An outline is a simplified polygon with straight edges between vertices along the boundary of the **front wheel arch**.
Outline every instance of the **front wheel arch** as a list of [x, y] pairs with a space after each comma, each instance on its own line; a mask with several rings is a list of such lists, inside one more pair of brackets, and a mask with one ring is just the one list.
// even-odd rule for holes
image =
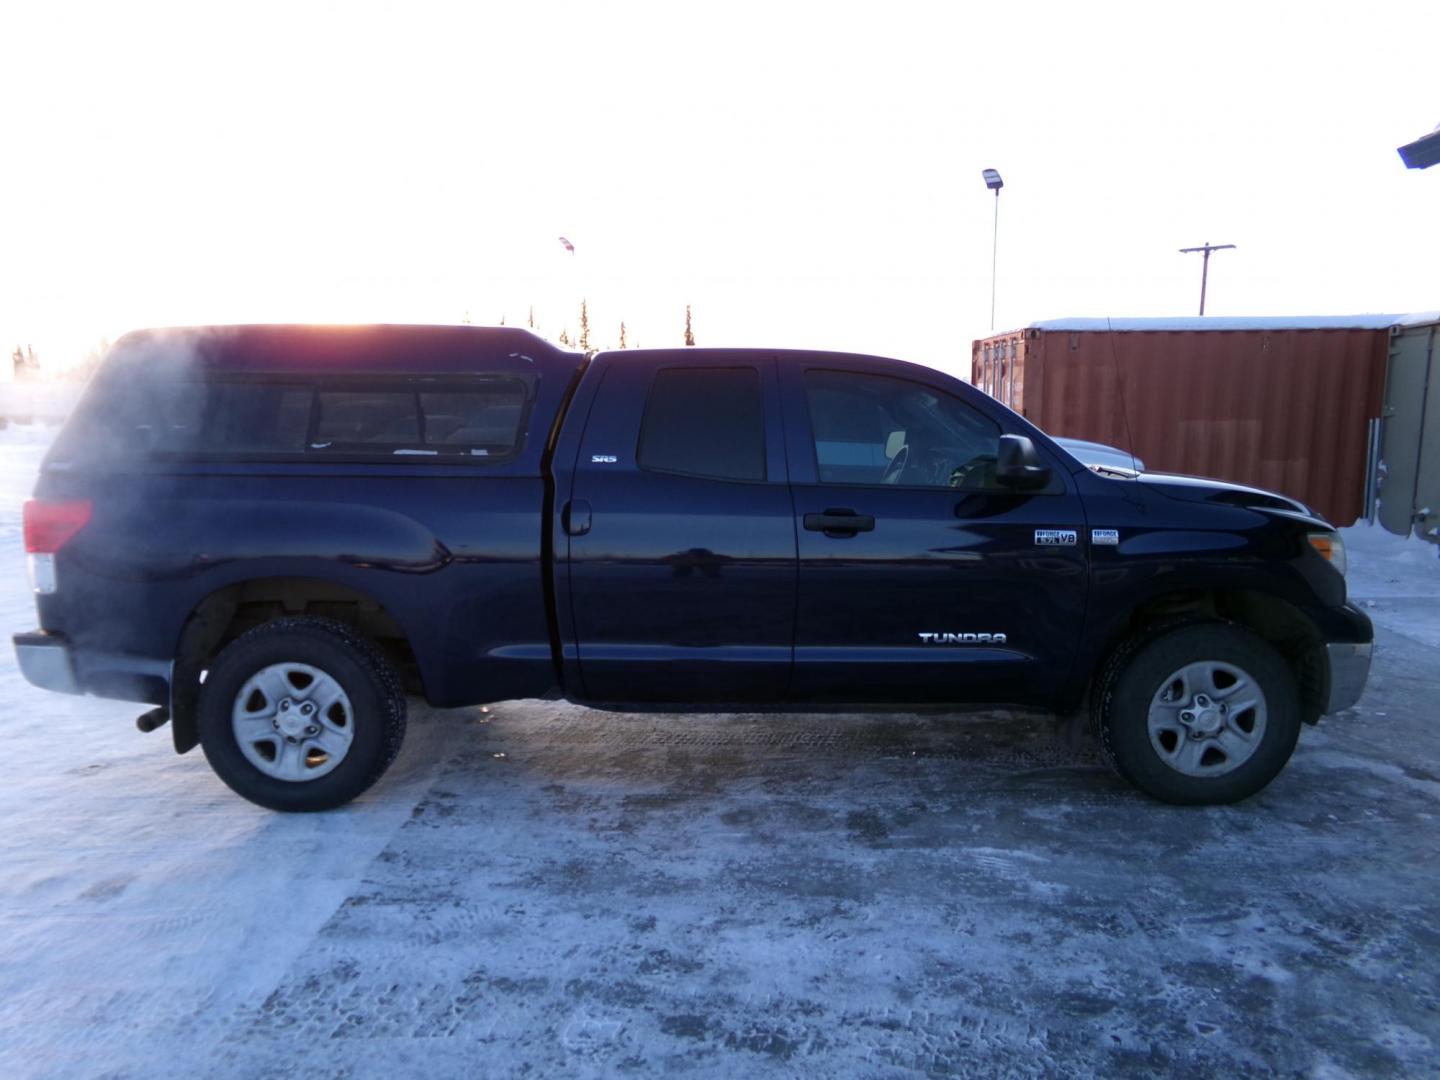
[[1317, 723], [1329, 698], [1329, 669], [1321, 633], [1300, 608], [1285, 598], [1266, 591], [1253, 589], [1209, 587], [1164, 592], [1145, 598], [1117, 622], [1097, 631], [1105, 640], [1087, 674], [1083, 667], [1074, 673], [1069, 700], [1072, 704], [1093, 700], [1116, 656], [1143, 635], [1156, 635], [1177, 626], [1200, 621], [1213, 621], [1240, 626], [1257, 635], [1283, 656], [1297, 681], [1301, 697], [1302, 719], [1309, 724]]

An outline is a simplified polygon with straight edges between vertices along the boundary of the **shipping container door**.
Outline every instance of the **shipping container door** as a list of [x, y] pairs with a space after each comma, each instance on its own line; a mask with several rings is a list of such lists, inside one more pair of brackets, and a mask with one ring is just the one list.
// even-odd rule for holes
[[1400, 329], [1391, 340], [1386, 388], [1383, 451], [1385, 474], [1380, 490], [1379, 520], [1387, 530], [1405, 537], [1413, 529], [1430, 540], [1440, 539], [1435, 529], [1440, 528], [1440, 361], [1436, 357], [1437, 324], [1430, 324]]

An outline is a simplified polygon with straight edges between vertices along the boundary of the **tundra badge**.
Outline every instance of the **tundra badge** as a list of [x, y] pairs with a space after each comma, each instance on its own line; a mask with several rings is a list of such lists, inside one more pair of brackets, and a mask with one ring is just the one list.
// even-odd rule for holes
[[964, 644], [1005, 644], [1007, 640], [1006, 633], [969, 632], [959, 633], [945, 632], [935, 633], [921, 632], [917, 634], [922, 643], [939, 645]]

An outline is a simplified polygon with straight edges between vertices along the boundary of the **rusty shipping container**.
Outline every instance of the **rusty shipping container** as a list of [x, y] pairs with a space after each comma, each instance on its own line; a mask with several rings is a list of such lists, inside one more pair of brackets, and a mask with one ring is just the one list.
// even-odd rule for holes
[[1133, 319], [1072, 319], [1048, 321], [973, 342], [971, 381], [1051, 434], [1103, 442], [1133, 450], [1151, 471], [1209, 476], [1279, 491], [1303, 501], [1342, 527], [1365, 515], [1376, 420], [1381, 416], [1390, 328], [1397, 316], [1370, 315], [1354, 317]]

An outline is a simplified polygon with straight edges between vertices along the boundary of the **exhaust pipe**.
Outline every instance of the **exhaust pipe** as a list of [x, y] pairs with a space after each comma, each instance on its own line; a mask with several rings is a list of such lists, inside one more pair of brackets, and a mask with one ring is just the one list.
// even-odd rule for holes
[[170, 718], [169, 710], [164, 707], [158, 707], [139, 716], [135, 722], [138, 730], [142, 733], [149, 733], [154, 731], [166, 724]]

